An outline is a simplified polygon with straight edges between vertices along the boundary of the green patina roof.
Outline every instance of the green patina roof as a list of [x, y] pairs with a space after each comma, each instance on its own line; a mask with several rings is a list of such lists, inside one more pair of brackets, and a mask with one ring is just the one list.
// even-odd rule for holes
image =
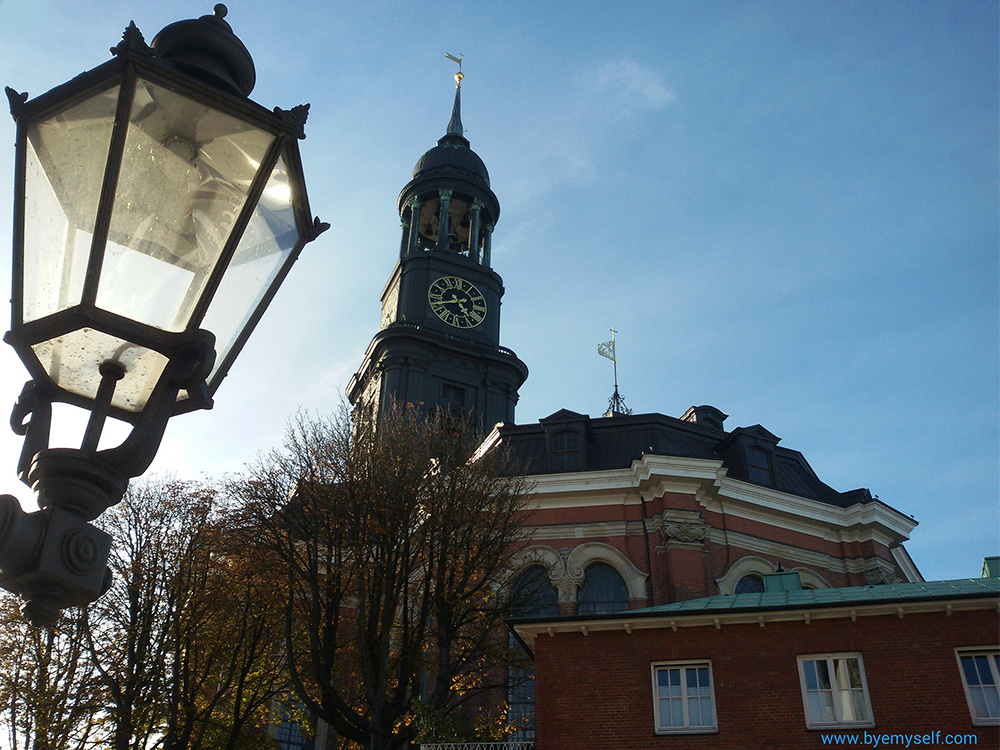
[[895, 602], [939, 600], [1000, 595], [1000, 577], [967, 579], [831, 588], [719, 595], [629, 611], [619, 615], [694, 614], [722, 613], [752, 610], [780, 609], [872, 604], [886, 604]]

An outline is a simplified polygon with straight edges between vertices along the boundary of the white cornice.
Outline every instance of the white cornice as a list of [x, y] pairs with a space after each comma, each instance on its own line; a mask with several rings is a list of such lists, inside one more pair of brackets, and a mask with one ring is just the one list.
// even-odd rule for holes
[[871, 558], [851, 558], [836, 556], [806, 548], [785, 544], [767, 539], [737, 532], [711, 528], [708, 533], [708, 541], [718, 545], [730, 545], [753, 553], [771, 556], [789, 562], [845, 574], [862, 574], [871, 564]]
[[727, 472], [721, 460], [713, 459], [704, 459], [648, 454], [644, 454], [641, 458], [633, 462], [630, 469], [636, 489], [643, 490], [647, 485], [659, 483], [666, 477], [675, 478], [696, 479], [701, 483], [706, 481], [716, 486]]
[[[884, 536], [881, 541], [887, 546], [907, 540], [917, 522], [900, 514], [879, 501], [853, 505], [845, 508], [763, 487], [739, 480], [724, 478], [718, 490], [719, 497], [726, 499], [726, 513], [754, 520], [770, 517], [775, 513], [802, 520], [802, 531], [837, 541], [854, 541], [844, 530], [873, 526], [882, 527]], [[834, 537], [829, 535], [833, 529], [838, 530]], [[826, 533], [821, 532], [825, 526]]]
[[530, 475], [526, 478], [532, 487], [532, 506], [538, 509], [563, 509], [612, 505], [635, 505], [668, 492], [693, 494], [706, 510], [773, 525], [778, 518], [783, 528], [835, 542], [852, 542], [873, 540], [889, 548], [907, 540], [917, 523], [878, 501], [841, 507], [727, 477], [725, 468], [719, 460], [645, 454], [627, 469]]
[[903, 546], [899, 545], [890, 549], [893, 558], [906, 577], [907, 581], [914, 582], [922, 582], [925, 580], [915, 565], [907, 551]]

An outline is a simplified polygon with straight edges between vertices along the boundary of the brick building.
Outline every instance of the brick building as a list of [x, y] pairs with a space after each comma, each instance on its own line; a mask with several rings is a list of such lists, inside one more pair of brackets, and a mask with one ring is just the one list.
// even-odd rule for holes
[[621, 613], [523, 619], [512, 626], [534, 657], [536, 672], [536, 750], [612, 747], [627, 750], [678, 748], [798, 749], [825, 746], [837, 734], [848, 744], [873, 746], [876, 735], [884, 745], [971, 744], [987, 747], [1000, 746], [998, 598], [1000, 578], [799, 590], [796, 574], [765, 575], [767, 589], [793, 589], [706, 597]]

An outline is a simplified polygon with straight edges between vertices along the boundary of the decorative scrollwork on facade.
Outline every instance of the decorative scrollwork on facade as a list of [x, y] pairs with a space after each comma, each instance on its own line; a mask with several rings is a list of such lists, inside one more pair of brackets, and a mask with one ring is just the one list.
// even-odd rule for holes
[[660, 534], [661, 543], [656, 550], [660, 552], [676, 547], [699, 548], [703, 546], [708, 534], [708, 525], [698, 513], [675, 511], [668, 514], [666, 513], [653, 519], [654, 524]]
[[867, 566], [864, 572], [865, 578], [868, 585], [891, 584], [901, 582], [901, 578], [897, 574], [890, 564], [881, 560], [876, 560], [871, 565]]
[[556, 591], [559, 604], [575, 604], [580, 587], [584, 581], [586, 567], [595, 562], [605, 562], [617, 571], [625, 583], [630, 601], [642, 602], [648, 600], [646, 585], [647, 574], [637, 569], [622, 552], [606, 544], [598, 542], [586, 542], [573, 548], [565, 547], [558, 550], [545, 545], [534, 544], [517, 553], [512, 561], [512, 581], [518, 573], [533, 565], [541, 565], [547, 569], [549, 579]]

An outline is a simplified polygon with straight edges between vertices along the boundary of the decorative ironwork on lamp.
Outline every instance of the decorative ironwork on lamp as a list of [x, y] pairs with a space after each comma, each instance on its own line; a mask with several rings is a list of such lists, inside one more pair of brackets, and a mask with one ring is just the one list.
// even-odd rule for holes
[[[88, 523], [122, 498], [130, 478], [143, 474], [155, 455], [170, 416], [212, 406], [212, 397], [304, 245], [329, 227], [311, 216], [297, 143], [303, 137], [308, 106], [270, 111], [247, 98], [255, 83], [254, 62], [225, 19], [226, 6], [216, 4], [214, 15], [167, 25], [148, 46], [133, 22], [106, 63], [34, 99], [6, 88], [17, 129], [15, 178], [12, 324], [4, 340], [14, 347], [31, 375], [12, 413], [11, 427], [25, 438], [17, 475], [36, 491], [40, 512], [24, 513], [12, 496], [0, 496], [0, 585], [25, 599], [24, 616], [39, 626], [53, 623], [62, 608], [90, 603], [107, 589], [110, 537]], [[49, 449], [50, 406], [57, 401], [89, 409], [90, 419], [80, 449]], [[132, 431], [120, 447], [97, 450], [103, 426], [108, 415], [132, 424]]]

